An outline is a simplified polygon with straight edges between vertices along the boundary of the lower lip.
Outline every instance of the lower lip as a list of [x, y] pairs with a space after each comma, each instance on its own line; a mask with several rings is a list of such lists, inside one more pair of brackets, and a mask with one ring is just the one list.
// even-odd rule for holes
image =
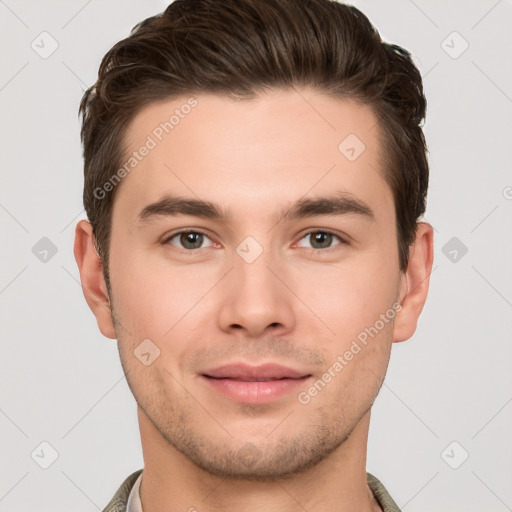
[[243, 381], [231, 379], [216, 378], [201, 376], [205, 381], [217, 391], [231, 399], [239, 402], [255, 404], [271, 402], [295, 390], [302, 385], [309, 379], [309, 376], [298, 378], [289, 378], [266, 381]]

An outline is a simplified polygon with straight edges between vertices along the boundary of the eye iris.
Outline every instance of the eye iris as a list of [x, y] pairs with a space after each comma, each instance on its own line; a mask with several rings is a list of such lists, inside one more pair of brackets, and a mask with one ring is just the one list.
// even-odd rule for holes
[[[192, 232], [186, 232], [180, 234], [180, 242], [185, 248], [192, 249], [200, 248], [202, 244], [204, 235], [200, 233]], [[332, 242], [333, 235], [329, 233], [325, 232], [317, 232], [311, 235], [312, 240], [312, 244], [314, 248], [325, 248], [330, 246]], [[314, 245], [318, 243], [319, 247]]]
[[[187, 232], [189, 233], [182, 233], [180, 236], [180, 242], [184, 247], [189, 249], [200, 248], [202, 244], [203, 239], [203, 235], [200, 233]], [[192, 247], [188, 245], [186, 245], [191, 243]]]
[[[329, 247], [332, 241], [333, 234], [322, 232], [318, 232], [312, 235], [312, 244], [314, 248], [324, 248]], [[314, 243], [317, 243], [318, 241], [321, 246], [322, 247], [315, 247]]]

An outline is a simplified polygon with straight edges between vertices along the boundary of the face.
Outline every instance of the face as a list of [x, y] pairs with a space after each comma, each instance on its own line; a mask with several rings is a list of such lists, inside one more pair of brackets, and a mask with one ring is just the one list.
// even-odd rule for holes
[[[133, 121], [126, 139], [132, 152], [145, 145], [150, 148], [119, 184], [113, 210], [109, 263], [113, 311], [120, 354], [127, 381], [144, 415], [168, 443], [205, 470], [220, 475], [263, 477], [291, 474], [312, 466], [340, 447], [368, 412], [385, 376], [400, 299], [401, 274], [399, 268], [393, 195], [383, 176], [378, 126], [371, 108], [304, 90], [274, 91], [246, 102], [215, 95], [197, 95], [188, 109], [186, 97], [158, 103], [142, 110]], [[168, 134], [160, 125], [177, 109], [178, 113]]]

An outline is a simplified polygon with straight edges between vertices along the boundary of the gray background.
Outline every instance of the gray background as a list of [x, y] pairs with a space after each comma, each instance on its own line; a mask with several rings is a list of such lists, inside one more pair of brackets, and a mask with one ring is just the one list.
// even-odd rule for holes
[[[430, 152], [431, 181], [426, 219], [434, 226], [436, 250], [429, 297], [413, 340], [394, 345], [386, 380], [373, 408], [367, 469], [381, 479], [403, 511], [512, 511], [512, 349], [511, 345], [512, 309], [512, 176], [511, 169], [512, 73], [512, 2], [503, 0], [457, 1], [355, 1], [388, 40], [410, 49], [423, 75], [429, 106], [425, 129]], [[166, 8], [167, 1], [30, 1], [0, 0], [0, 34], [2, 62], [0, 67], [1, 221], [0, 309], [2, 336], [0, 419], [1, 438], [0, 511], [79, 511], [102, 510], [127, 475], [143, 466], [135, 403], [123, 375], [115, 342], [102, 337], [84, 300], [72, 251], [75, 222], [84, 217], [81, 200], [83, 179], [77, 108], [84, 89], [95, 81], [101, 57], [116, 42], [127, 35], [135, 23]], [[49, 56], [40, 54], [51, 51], [54, 39], [59, 47]]]

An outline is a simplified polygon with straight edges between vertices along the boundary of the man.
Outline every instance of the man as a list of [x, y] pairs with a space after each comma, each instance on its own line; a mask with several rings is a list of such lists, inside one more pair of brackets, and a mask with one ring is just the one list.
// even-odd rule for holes
[[424, 211], [428, 179], [425, 139], [421, 128], [426, 106], [420, 74], [404, 49], [384, 43], [365, 16], [358, 9], [328, 0], [176, 0], [165, 12], [142, 22], [103, 57], [97, 83], [86, 92], [81, 104], [85, 169], [84, 202], [89, 220], [78, 222], [74, 249], [86, 300], [95, 315], [102, 334], [117, 341], [123, 369], [137, 405], [145, 468], [129, 475], [105, 510], [130, 512], [266, 510], [281, 511], [399, 511], [382, 483], [365, 469], [371, 407], [384, 380], [392, 344], [412, 337], [427, 295], [433, 255], [433, 227], [419, 220]]

